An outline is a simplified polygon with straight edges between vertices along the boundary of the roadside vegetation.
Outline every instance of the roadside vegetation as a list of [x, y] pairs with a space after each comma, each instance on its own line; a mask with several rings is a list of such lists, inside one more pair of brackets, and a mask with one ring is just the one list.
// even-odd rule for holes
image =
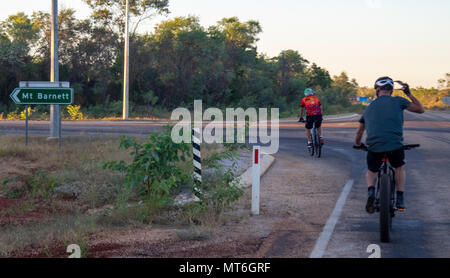
[[[242, 21], [235, 17], [219, 19], [216, 25], [201, 27], [199, 17], [187, 16], [163, 21], [156, 25], [153, 32], [142, 34], [133, 31], [131, 35], [130, 87], [131, 117], [145, 119], [167, 119], [174, 108], [180, 107], [193, 108], [193, 99], [202, 99], [205, 106], [222, 108], [231, 107], [280, 107], [281, 117], [287, 117], [298, 114], [298, 106], [306, 87], [313, 87], [320, 95], [324, 103], [325, 113], [334, 113], [353, 109], [347, 98], [356, 95], [358, 84], [345, 73], [332, 77], [326, 69], [308, 60], [295, 50], [285, 50], [273, 58], [259, 52], [256, 45], [263, 28], [256, 20]], [[75, 104], [64, 109], [65, 119], [99, 119], [120, 117], [122, 110], [123, 28], [120, 1], [114, 0], [107, 5], [102, 1], [88, 1], [93, 11], [92, 17], [84, 20], [77, 19], [73, 9], [62, 9], [59, 13], [60, 79], [70, 81], [75, 93]], [[8, 96], [21, 80], [49, 80], [50, 14], [43, 12], [36, 12], [31, 15], [20, 13], [10, 16], [0, 24], [0, 114], [3, 119], [18, 119], [26, 107], [14, 105]], [[132, 1], [136, 18], [154, 13], [167, 14], [168, 1]], [[49, 119], [49, 106], [32, 106], [31, 119]]]
[[[99, 233], [117, 230], [124, 230], [155, 225], [162, 229], [177, 228], [180, 239], [199, 240], [211, 238], [215, 229], [227, 222], [226, 214], [245, 193], [238, 186], [237, 171], [234, 167], [223, 169], [219, 161], [223, 159], [236, 159], [241, 146], [227, 145], [205, 145], [203, 149], [205, 173], [203, 184], [195, 184], [191, 179], [192, 169], [191, 146], [184, 144], [173, 144], [168, 130], [151, 134], [147, 139], [126, 137], [122, 138], [78, 136], [65, 139], [62, 150], [58, 150], [56, 144], [41, 137], [31, 137], [29, 146], [25, 148], [23, 137], [1, 135], [0, 158], [0, 256], [53, 257], [66, 257], [65, 248], [73, 242], [81, 246], [83, 256], [90, 256], [90, 241]], [[174, 198], [183, 193], [194, 200], [194, 192], [198, 201], [175, 205]]]
[[[423, 88], [414, 88], [410, 90], [416, 98], [421, 102], [426, 109], [441, 110], [445, 110], [449, 108], [449, 105], [443, 103], [443, 97], [450, 97], [450, 75], [448, 75], [448, 89], [440, 88], [442, 89], [437, 89], [433, 88], [429, 89]], [[366, 96], [370, 99], [375, 99], [375, 94], [374, 90], [366, 87], [358, 88], [358, 96]], [[403, 93], [398, 91], [394, 91], [394, 96], [399, 96], [406, 97]]]
[[[349, 104], [349, 98], [358, 96], [358, 84], [344, 72], [332, 77], [326, 69], [309, 60], [296, 50], [284, 50], [273, 58], [259, 52], [256, 45], [264, 28], [255, 20], [243, 21], [236, 17], [218, 19], [217, 24], [210, 26], [200, 26], [200, 19], [194, 16], [179, 17], [163, 21], [156, 25], [153, 31], [143, 34], [136, 31], [143, 19], [155, 14], [165, 15], [169, 13], [167, 0], [148, 1], [131, 1], [133, 18], [130, 46], [130, 117], [134, 119], [168, 119], [173, 108], [182, 107], [192, 109], [194, 99], [202, 99], [205, 106], [222, 108], [231, 107], [280, 107], [281, 117], [297, 116], [299, 103], [305, 88], [313, 87], [324, 102], [324, 114], [332, 114], [359, 111], [362, 107]], [[93, 119], [109, 119], [120, 118], [122, 110], [123, 29], [123, 1], [85, 1], [92, 9], [92, 17], [82, 20], [76, 18], [74, 9], [62, 9], [59, 14], [60, 80], [70, 81], [75, 93], [75, 105], [65, 107], [63, 116], [70, 120]], [[8, 96], [21, 80], [49, 80], [50, 15], [45, 12], [36, 12], [31, 15], [19, 13], [10, 16], [0, 23], [0, 119], [22, 119], [26, 107], [14, 105]], [[32, 106], [31, 119], [49, 119], [49, 106]], [[449, 88], [449, 74], [438, 81], [441, 89]], [[434, 89], [417, 89], [431, 95], [433, 100], [442, 96], [433, 94]], [[428, 107], [443, 107], [436, 100]], [[359, 95], [369, 93], [365, 88], [360, 88]]]

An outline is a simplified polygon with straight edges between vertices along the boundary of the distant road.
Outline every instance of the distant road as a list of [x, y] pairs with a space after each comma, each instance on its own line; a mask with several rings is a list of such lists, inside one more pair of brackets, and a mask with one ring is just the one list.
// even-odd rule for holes
[[[76, 135], [124, 135], [145, 136], [160, 129], [170, 122], [136, 121], [63, 121], [62, 126], [63, 136]], [[446, 127], [446, 123], [450, 123], [450, 112], [445, 112], [428, 111], [422, 115], [417, 115], [407, 112], [405, 118], [406, 121], [405, 128], [417, 128], [416, 122], [429, 122], [429, 125], [420, 125], [420, 128]], [[348, 116], [339, 118], [333, 117], [329, 120], [325, 120], [324, 126], [330, 128], [353, 128], [357, 126], [358, 115]], [[23, 134], [25, 130], [25, 121], [0, 121], [0, 133], [9, 134]], [[49, 132], [49, 121], [29, 121], [29, 128], [30, 136], [37, 135], [46, 136]], [[280, 120], [280, 129], [293, 129], [297, 130], [300, 124], [293, 120]]]

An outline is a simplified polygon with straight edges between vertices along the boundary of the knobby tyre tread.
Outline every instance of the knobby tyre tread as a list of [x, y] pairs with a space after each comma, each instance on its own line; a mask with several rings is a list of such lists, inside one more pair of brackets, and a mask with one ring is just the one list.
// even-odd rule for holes
[[390, 235], [391, 213], [391, 202], [390, 177], [386, 174], [382, 174], [380, 180], [380, 236], [381, 242], [390, 242]]

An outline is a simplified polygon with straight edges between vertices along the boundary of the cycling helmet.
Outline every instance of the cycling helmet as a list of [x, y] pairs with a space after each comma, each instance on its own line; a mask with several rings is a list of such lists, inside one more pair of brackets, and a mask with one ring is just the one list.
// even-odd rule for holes
[[307, 88], [304, 92], [305, 96], [308, 96], [316, 94], [315, 93], [313, 89], [309, 88]]
[[394, 81], [389, 77], [382, 77], [378, 79], [377, 79], [374, 86], [375, 89], [382, 88], [380, 89], [391, 90], [394, 88]]

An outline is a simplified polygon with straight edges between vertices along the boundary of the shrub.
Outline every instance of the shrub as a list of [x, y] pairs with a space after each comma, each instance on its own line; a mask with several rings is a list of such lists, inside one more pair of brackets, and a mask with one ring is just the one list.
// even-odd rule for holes
[[31, 188], [32, 196], [35, 197], [47, 199], [53, 194], [55, 186], [57, 185], [55, 180], [53, 177], [49, 177], [49, 176], [47, 171], [36, 171], [30, 180], [30, 184]]
[[68, 105], [67, 107], [67, 111], [71, 120], [82, 120], [84, 117], [83, 113], [79, 111], [81, 107], [78, 105]]
[[[197, 184], [196, 195], [201, 199], [200, 207], [194, 207], [198, 213], [203, 213], [209, 211], [214, 212], [215, 216], [219, 217], [224, 210], [228, 208], [244, 194], [243, 190], [239, 188], [239, 180], [236, 176], [236, 164], [235, 160], [238, 155], [237, 151], [248, 146], [243, 144], [224, 144], [225, 151], [212, 154], [204, 159], [203, 165], [211, 169], [215, 169], [209, 176], [204, 178], [201, 184]], [[223, 159], [230, 159], [234, 161], [231, 167], [224, 171], [219, 161]]]
[[20, 117], [19, 115], [20, 120], [25, 120], [26, 118], [26, 112], [28, 108], [28, 119], [30, 119], [32, 114], [37, 111], [35, 110], [37, 109], [31, 109], [31, 107], [29, 107], [24, 110], [20, 112]]
[[130, 154], [134, 157], [129, 165], [123, 161], [113, 161], [105, 164], [103, 168], [107, 168], [123, 172], [125, 175], [125, 180], [124, 185], [129, 189], [137, 190], [140, 197], [146, 201], [150, 209], [156, 209], [168, 204], [170, 200], [170, 196], [174, 189], [189, 179], [189, 173], [184, 173], [179, 163], [185, 161], [190, 152], [190, 146], [187, 144], [177, 144], [172, 141], [170, 130], [151, 134], [148, 140], [143, 143], [139, 143], [130, 137], [124, 137], [120, 138], [120, 149], [132, 150]]
[[9, 112], [7, 115], [7, 120], [18, 120], [20, 119], [20, 115], [19, 115], [15, 112]]

